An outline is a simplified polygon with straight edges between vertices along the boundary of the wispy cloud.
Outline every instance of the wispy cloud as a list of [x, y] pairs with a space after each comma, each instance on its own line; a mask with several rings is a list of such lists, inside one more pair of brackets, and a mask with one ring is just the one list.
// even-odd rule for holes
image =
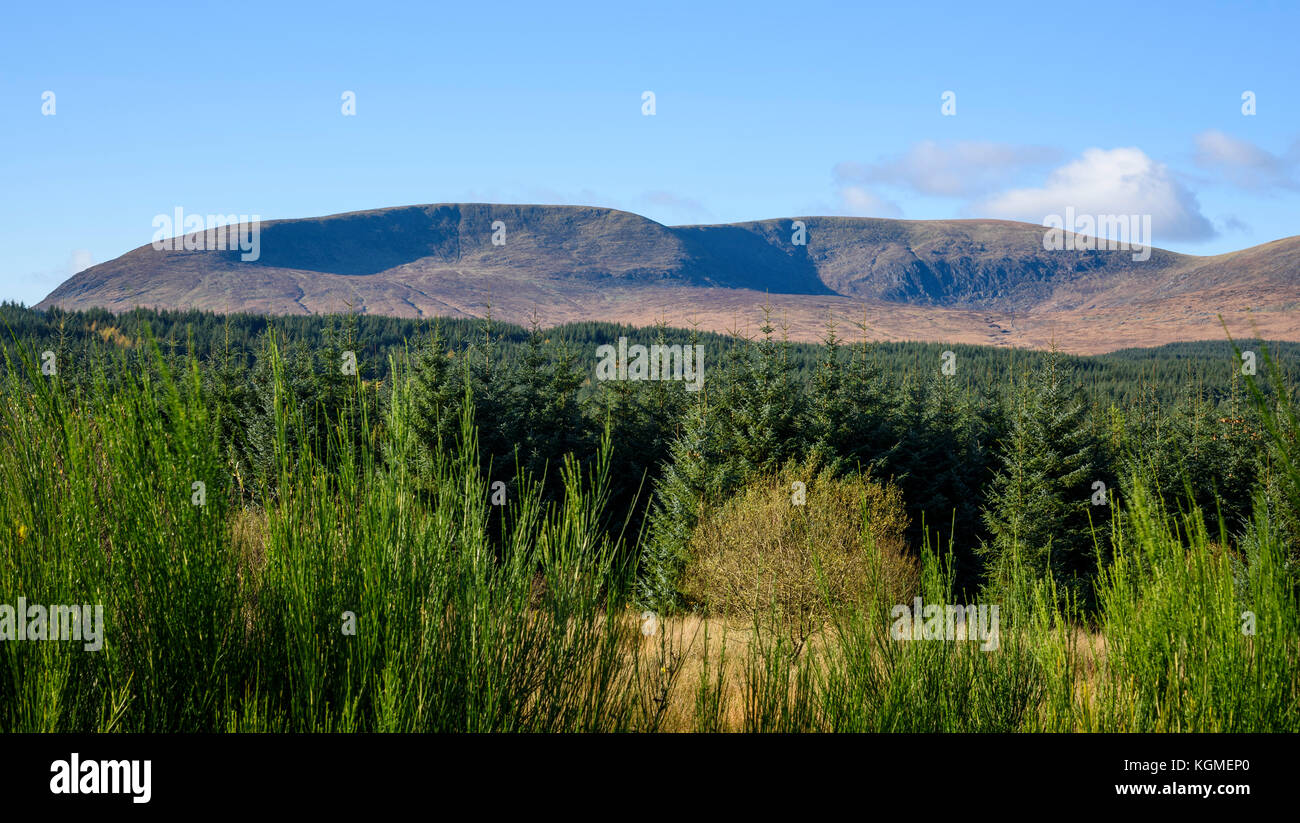
[[902, 216], [902, 211], [898, 204], [882, 197], [862, 186], [840, 186], [838, 191], [839, 205], [838, 211], [851, 216], [867, 217], [898, 218]]
[[1046, 165], [1059, 159], [1060, 151], [1049, 147], [1016, 145], [1007, 143], [970, 141], [950, 142], [923, 141], [913, 145], [905, 152], [873, 163], [841, 162], [834, 167], [835, 180], [842, 185], [858, 184], [895, 186], [927, 196], [968, 197], [986, 193], [1005, 186], [1009, 178], [1026, 170]]
[[94, 265], [93, 257], [87, 249], [76, 249], [70, 253], [65, 263], [59, 266], [43, 271], [36, 272], [33, 279], [45, 286], [52, 288], [67, 279]]
[[31, 304], [38, 302], [69, 278], [94, 265], [94, 261], [90, 251], [85, 249], [76, 249], [70, 252], [65, 262], [52, 268], [33, 272], [24, 285], [23, 294], [16, 296], [20, 299]]
[[712, 219], [714, 215], [699, 200], [664, 190], [653, 190], [645, 193], [641, 198], [644, 203], [650, 206], [657, 216], [661, 216], [673, 222]]
[[1300, 191], [1300, 182], [1295, 174], [1300, 163], [1300, 141], [1296, 142], [1286, 155], [1276, 155], [1248, 141], [1236, 138], [1217, 130], [1210, 130], [1195, 136], [1196, 150], [1195, 161], [1198, 166], [1217, 175], [1221, 180], [1245, 189], [1258, 192], [1277, 190]]
[[1220, 220], [1224, 233], [1237, 233], [1250, 234], [1252, 230], [1247, 224], [1234, 215], [1227, 215]]

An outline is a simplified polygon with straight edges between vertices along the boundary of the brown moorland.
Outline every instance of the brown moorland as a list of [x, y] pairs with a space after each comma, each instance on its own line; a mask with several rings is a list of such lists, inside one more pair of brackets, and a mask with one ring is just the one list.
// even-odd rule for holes
[[[1234, 335], [1300, 341], [1300, 235], [1222, 255], [1199, 257], [1151, 248], [1148, 260], [1131, 249], [1045, 250], [1043, 226], [999, 220], [914, 221], [840, 217], [802, 217], [723, 225], [669, 227], [628, 212], [581, 206], [441, 204], [381, 209], [305, 219], [261, 222], [259, 260], [243, 262], [237, 249], [156, 251], [149, 244], [74, 275], [37, 305], [70, 309], [102, 307], [118, 312], [138, 307], [289, 314], [353, 311], [407, 317], [491, 315], [506, 322], [552, 324], [587, 320], [697, 327], [707, 331], [753, 333], [767, 304], [793, 340], [820, 339], [829, 314], [843, 329], [864, 322], [871, 338], [1042, 348], [1053, 342], [1068, 352], [1087, 354], [1194, 339], [1222, 339], [1221, 315]], [[795, 244], [796, 221], [803, 221], [806, 244]], [[504, 245], [493, 244], [494, 224], [505, 229]]]

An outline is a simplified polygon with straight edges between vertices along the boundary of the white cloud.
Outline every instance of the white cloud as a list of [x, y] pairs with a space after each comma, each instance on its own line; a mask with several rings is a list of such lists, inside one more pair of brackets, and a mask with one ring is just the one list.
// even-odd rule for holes
[[911, 146], [905, 153], [870, 164], [843, 162], [835, 165], [834, 172], [837, 182], [898, 186], [925, 195], [957, 197], [968, 197], [987, 192], [1005, 184], [1009, 175], [1054, 161], [1060, 156], [1056, 149], [1038, 146], [1023, 146], [1004, 143], [970, 141], [943, 143], [923, 141]]
[[1198, 166], [1217, 173], [1226, 181], [1243, 188], [1257, 191], [1275, 188], [1300, 191], [1300, 186], [1294, 174], [1300, 142], [1292, 150], [1289, 157], [1275, 155], [1249, 142], [1235, 138], [1216, 130], [1210, 130], [1195, 136], [1196, 150], [1195, 161]]
[[1039, 223], [1048, 215], [1062, 215], [1070, 207], [1077, 214], [1103, 215], [1118, 214], [1151, 215], [1154, 236], [1158, 241], [1210, 239], [1216, 235], [1214, 227], [1201, 211], [1196, 196], [1180, 182], [1165, 165], [1154, 161], [1138, 148], [1090, 149], [1084, 151], [1081, 157], [1052, 171], [1042, 187], [1015, 189], [991, 196], [971, 206], [969, 212], [986, 217], [1001, 217]]
[[859, 186], [842, 186], [838, 191], [840, 206], [839, 210], [851, 216], [868, 217], [898, 218], [902, 216], [902, 210], [897, 204], [879, 196], [869, 190]]

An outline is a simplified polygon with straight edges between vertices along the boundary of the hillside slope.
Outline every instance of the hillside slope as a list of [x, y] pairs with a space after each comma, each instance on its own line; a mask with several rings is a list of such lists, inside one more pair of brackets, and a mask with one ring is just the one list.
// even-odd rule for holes
[[[140, 306], [286, 314], [350, 310], [402, 316], [478, 316], [490, 310], [503, 320], [548, 324], [583, 319], [690, 324], [717, 331], [753, 329], [760, 304], [769, 304], [797, 340], [818, 337], [829, 312], [846, 322], [866, 322], [873, 337], [1025, 345], [1057, 344], [1080, 353], [1222, 335], [1218, 314], [1237, 327], [1253, 321], [1268, 336], [1300, 340], [1300, 236], [1218, 256], [1198, 258], [1154, 248], [1146, 261], [1134, 261], [1130, 251], [1048, 251], [1043, 248], [1044, 227], [1001, 220], [910, 221], [838, 217], [801, 217], [733, 224], [669, 227], [629, 212], [580, 206], [437, 204], [365, 211], [314, 218], [262, 222], [259, 260], [242, 263], [238, 251], [157, 251], [147, 245], [79, 273], [55, 289], [38, 307], [127, 309]], [[804, 224], [805, 245], [793, 243], [796, 219]], [[505, 245], [493, 244], [494, 230], [504, 225]]]

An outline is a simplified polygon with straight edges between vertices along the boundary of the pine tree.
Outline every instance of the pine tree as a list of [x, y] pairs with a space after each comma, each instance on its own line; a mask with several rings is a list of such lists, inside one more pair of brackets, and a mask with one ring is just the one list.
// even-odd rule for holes
[[574, 454], [580, 458], [594, 450], [577, 397], [584, 375], [577, 369], [575, 356], [563, 345], [551, 346], [535, 322], [524, 345], [524, 352], [507, 375], [502, 430], [505, 442], [515, 448], [521, 471], [534, 478], [546, 477], [554, 490], [562, 480], [558, 470], [565, 454]]
[[669, 461], [656, 487], [637, 573], [637, 598], [642, 605], [663, 612], [677, 607], [680, 603], [679, 582], [688, 557], [690, 536], [698, 523], [703, 506], [710, 500], [721, 496], [720, 484], [727, 483], [712, 468], [722, 464], [723, 457], [705, 391], [686, 411], [681, 432], [669, 447]]
[[[274, 488], [277, 478], [276, 431], [284, 428], [286, 457], [295, 461], [304, 445], [323, 459], [327, 432], [322, 413], [322, 391], [313, 353], [302, 341], [283, 345], [274, 329], [268, 329], [261, 338], [257, 360], [251, 374], [244, 442], [244, 458], [249, 467], [249, 476], [254, 484]], [[278, 386], [276, 376], [277, 367], [279, 372]], [[277, 417], [277, 399], [280, 413]]]
[[1140, 476], [1149, 487], [1158, 491], [1161, 495], [1182, 494], [1178, 460], [1179, 445], [1167, 411], [1155, 396], [1155, 386], [1144, 382], [1139, 388], [1137, 400], [1123, 416], [1123, 425], [1113, 464], [1120, 478], [1126, 483], [1135, 475]]
[[494, 333], [495, 329], [490, 306], [478, 330], [478, 338], [465, 354], [462, 379], [472, 398], [481, 460], [486, 468], [489, 464], [494, 474], [513, 471], [515, 444], [511, 437], [514, 424], [510, 418], [509, 385], [509, 374], [504, 367], [499, 343]]
[[840, 474], [849, 464], [848, 452], [852, 450], [855, 405], [849, 394], [844, 365], [841, 361], [841, 345], [832, 319], [828, 319], [821, 357], [817, 364], [808, 388], [808, 431], [809, 453], [816, 463], [834, 474]]
[[914, 380], [905, 390], [898, 421], [898, 444], [892, 463], [911, 515], [913, 545], [919, 545], [928, 537], [931, 545], [945, 551], [951, 546], [957, 587], [966, 591], [978, 582], [982, 565], [974, 553], [982, 533], [979, 500], [989, 475], [988, 460], [980, 429], [980, 419], [969, 393], [958, 387], [955, 377], [933, 373], [927, 378]]
[[1098, 565], [1090, 523], [1095, 510], [1107, 514], [1110, 506], [1092, 506], [1096, 446], [1089, 431], [1086, 408], [1061, 361], [1059, 353], [1053, 350], [1016, 397], [1013, 421], [983, 514], [991, 538], [982, 548], [989, 560], [992, 586], [1003, 591], [1016, 585], [1017, 568], [1035, 579], [1051, 574], [1062, 596], [1071, 596], [1085, 606], [1091, 602], [1092, 584]]
[[225, 322], [221, 350], [204, 375], [216, 410], [213, 416], [214, 436], [220, 445], [242, 494], [249, 495], [254, 491], [250, 484], [252, 479], [249, 465], [242, 457], [247, 446], [244, 437], [247, 426], [247, 411], [251, 398], [248, 370], [237, 359], [231, 345], [231, 326], [228, 316]]
[[441, 450], [447, 451], [453, 448], [459, 427], [460, 409], [464, 394], [462, 375], [453, 368], [453, 361], [448, 355], [446, 343], [440, 323], [435, 323], [427, 339], [415, 356], [411, 377], [412, 425], [426, 459], [430, 459]]
[[873, 346], [867, 338], [867, 328], [864, 321], [860, 326], [864, 338], [855, 349], [843, 379], [844, 402], [842, 407], [846, 415], [841, 432], [842, 439], [837, 450], [847, 464], [857, 470], [884, 476], [898, 446], [898, 439], [892, 417], [895, 401], [877, 362]]
[[727, 473], [742, 482], [755, 474], [775, 471], [789, 459], [803, 452], [804, 442], [802, 421], [804, 404], [802, 383], [795, 375], [790, 361], [788, 339], [775, 340], [769, 309], [765, 308], [761, 339], [757, 345], [750, 344], [734, 361], [719, 403], [729, 465]]
[[1201, 511], [1208, 525], [1214, 530], [1221, 514], [1226, 532], [1232, 533], [1244, 528], [1249, 517], [1256, 484], [1250, 426], [1238, 397], [1233, 398], [1222, 408], [1206, 395], [1203, 386], [1188, 383], [1172, 417], [1172, 455], [1170, 461], [1179, 467], [1180, 480], [1186, 485], [1171, 491], [1181, 499], [1190, 490], [1191, 500]]
[[[613, 465], [623, 467], [610, 477], [610, 511], [630, 511], [627, 521], [627, 535], [638, 535], [652, 500], [652, 490], [670, 459], [670, 446], [682, 431], [684, 417], [693, 396], [679, 380], [638, 381], [610, 380], [597, 382], [593, 403], [595, 420], [606, 422], [610, 429]], [[655, 344], [669, 345], [667, 326], [660, 322], [656, 327]], [[698, 335], [692, 333], [688, 346], [698, 344]]]

